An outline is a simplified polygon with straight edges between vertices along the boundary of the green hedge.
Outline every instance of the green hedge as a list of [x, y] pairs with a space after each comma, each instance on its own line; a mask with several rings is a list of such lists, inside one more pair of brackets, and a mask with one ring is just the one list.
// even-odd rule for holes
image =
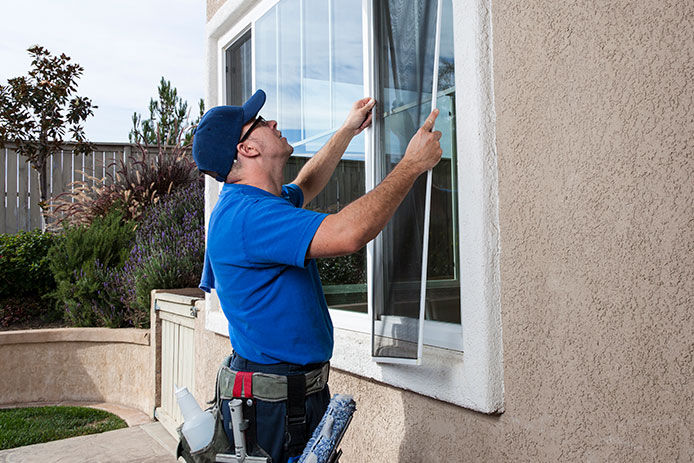
[[55, 235], [36, 230], [31, 232], [20, 232], [16, 234], [0, 234], [0, 299], [24, 296], [24, 295], [41, 296], [50, 292], [56, 287], [49, 265], [48, 252], [55, 240]]
[[110, 307], [103, 301], [108, 295], [104, 293], [106, 279], [109, 272], [122, 266], [131, 248], [134, 235], [135, 223], [124, 219], [123, 210], [115, 208], [104, 217], [98, 217], [88, 226], [68, 226], [62, 236], [49, 251], [50, 267], [56, 281], [57, 287], [53, 294], [57, 302], [57, 307], [65, 310], [65, 320], [76, 326], [107, 326], [116, 327], [120, 325], [119, 317], [106, 312]]
[[0, 234], [0, 326], [4, 327], [39, 320], [46, 322], [51, 322], [62, 319], [62, 311], [57, 311], [50, 297], [56, 286], [49, 264], [48, 253], [56, 239], [55, 235], [37, 230], [30, 232], [20, 232], [16, 234]]

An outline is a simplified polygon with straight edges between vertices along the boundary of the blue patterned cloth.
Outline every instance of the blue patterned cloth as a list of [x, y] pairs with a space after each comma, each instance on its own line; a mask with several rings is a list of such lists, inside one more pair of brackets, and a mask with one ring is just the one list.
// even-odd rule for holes
[[324, 415], [306, 446], [298, 462], [299, 463], [327, 463], [331, 453], [335, 450], [344, 431], [348, 424], [351, 417], [356, 409], [356, 405], [351, 395], [343, 394], [336, 394], [332, 398]]

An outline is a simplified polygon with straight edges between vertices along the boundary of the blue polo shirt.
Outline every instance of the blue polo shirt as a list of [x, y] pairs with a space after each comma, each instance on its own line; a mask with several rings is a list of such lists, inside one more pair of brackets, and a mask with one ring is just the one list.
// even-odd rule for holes
[[229, 322], [229, 337], [234, 350], [243, 357], [254, 362], [266, 364], [285, 362], [302, 365], [330, 360], [333, 347], [333, 329], [315, 261], [306, 259], [307, 251], [315, 233], [326, 214], [303, 209], [303, 193], [297, 185], [291, 184], [282, 187], [282, 195], [278, 197], [264, 190], [249, 185], [225, 184], [210, 217], [204, 267], [200, 287], [208, 292], [214, 287], [219, 297], [222, 309]]

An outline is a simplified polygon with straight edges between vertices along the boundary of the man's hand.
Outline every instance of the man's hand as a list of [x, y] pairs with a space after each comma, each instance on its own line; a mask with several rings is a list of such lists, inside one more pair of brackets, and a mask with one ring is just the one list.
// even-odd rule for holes
[[349, 204], [338, 213], [329, 215], [323, 220], [315, 234], [307, 253], [307, 258], [332, 257], [353, 253], [357, 251], [376, 236], [386, 225], [418, 177], [425, 171], [434, 167], [441, 158], [442, 152], [439, 141], [442, 132], [431, 132], [439, 110], [434, 110], [410, 141], [404, 157], [376, 188]]
[[372, 123], [372, 110], [376, 102], [373, 98], [364, 98], [355, 102], [343, 125], [343, 128], [349, 131], [354, 137], [360, 133]]
[[434, 109], [421, 127], [412, 138], [409, 143], [402, 161], [416, 167], [420, 172], [424, 172], [433, 168], [439, 161], [442, 155], [442, 151], [439, 140], [443, 134], [439, 131], [432, 131], [436, 119], [439, 113], [439, 109]]
[[355, 102], [344, 124], [330, 139], [303, 167], [293, 182], [301, 188], [304, 194], [304, 205], [309, 203], [324, 188], [353, 137], [360, 133], [372, 123], [372, 110], [375, 104], [375, 100], [371, 98], [365, 98]]

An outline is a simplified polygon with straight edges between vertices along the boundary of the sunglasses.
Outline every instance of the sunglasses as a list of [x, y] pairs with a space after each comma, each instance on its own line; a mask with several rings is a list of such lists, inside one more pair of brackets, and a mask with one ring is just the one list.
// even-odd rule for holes
[[256, 127], [261, 126], [259, 127], [265, 126], [267, 125], [267, 121], [261, 116], [257, 116], [256, 120], [253, 123], [241, 138], [240, 137], [239, 143], [243, 142], [248, 138], [250, 134]]

